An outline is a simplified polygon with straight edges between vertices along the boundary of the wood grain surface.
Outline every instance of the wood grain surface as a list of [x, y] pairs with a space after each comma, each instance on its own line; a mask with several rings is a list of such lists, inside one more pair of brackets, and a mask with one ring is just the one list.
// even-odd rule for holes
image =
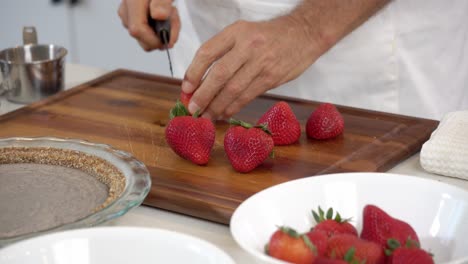
[[418, 151], [437, 125], [436, 121], [345, 107], [338, 107], [345, 120], [345, 133], [334, 140], [320, 141], [307, 139], [304, 130], [306, 120], [319, 103], [296, 99], [263, 95], [247, 106], [235, 117], [253, 123], [270, 107], [279, 100], [287, 100], [301, 123], [302, 133], [299, 143], [289, 146], [275, 147], [275, 158], [267, 160], [262, 166], [247, 174], [239, 174], [232, 169], [223, 149], [223, 135], [229, 124], [221, 120], [216, 123], [217, 133], [211, 160], [206, 166], [197, 166], [177, 156], [165, 143], [164, 132], [168, 119], [168, 113], [180, 93], [180, 81], [172, 79], [124, 70], [117, 70], [97, 79], [0, 117], [0, 137], [33, 136], [48, 136], [85, 139], [96, 143], [105, 143], [129, 152], [147, 165], [152, 177], [152, 188], [144, 204], [221, 223], [227, 224], [235, 208], [248, 197], [270, 186], [290, 180], [321, 174], [341, 172], [366, 172], [385, 171]]

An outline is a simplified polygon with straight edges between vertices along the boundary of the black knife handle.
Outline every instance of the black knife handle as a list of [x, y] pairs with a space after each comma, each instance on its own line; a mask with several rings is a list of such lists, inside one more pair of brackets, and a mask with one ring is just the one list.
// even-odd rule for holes
[[170, 38], [171, 26], [170, 19], [164, 20], [155, 20], [149, 16], [148, 17], [148, 23], [153, 30], [154, 30], [156, 34], [164, 45], [169, 43], [170, 42]]

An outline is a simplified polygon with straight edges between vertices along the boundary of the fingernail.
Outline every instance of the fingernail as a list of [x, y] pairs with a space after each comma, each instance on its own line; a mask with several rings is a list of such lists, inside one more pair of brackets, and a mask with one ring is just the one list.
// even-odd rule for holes
[[194, 113], [200, 109], [200, 108], [195, 102], [191, 101], [188, 106], [188, 108], [189, 112], [193, 114]]
[[158, 19], [165, 19], [169, 16], [170, 12], [170, 9], [168, 7], [164, 6], [158, 6], [155, 12], [154, 16]]
[[202, 117], [205, 118], [212, 120], [212, 118], [211, 114], [210, 114], [207, 112], [206, 112], [202, 114]]
[[189, 81], [185, 80], [184, 80], [182, 84], [182, 91], [188, 94], [190, 94], [194, 91], [194, 87]]

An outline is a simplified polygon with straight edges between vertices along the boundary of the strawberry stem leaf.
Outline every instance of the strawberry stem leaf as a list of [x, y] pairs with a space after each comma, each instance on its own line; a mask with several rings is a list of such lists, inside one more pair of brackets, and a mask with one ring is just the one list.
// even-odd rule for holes
[[327, 211], [326, 215], [326, 219], [333, 219], [333, 209], [330, 207]]
[[335, 221], [339, 222], [340, 223], [341, 223], [343, 219], [342, 219], [341, 215], [337, 212], [336, 214]]
[[350, 262], [354, 259], [355, 251], [356, 251], [355, 247], [351, 247], [345, 254], [344, 259], [346, 262]]
[[169, 115], [169, 119], [172, 119], [179, 116], [189, 116], [190, 114], [187, 108], [182, 104], [180, 100], [177, 100], [176, 104], [175, 105], [170, 111]]
[[271, 131], [268, 128], [268, 124], [266, 123], [262, 123], [264, 124], [256, 125], [255, 128], [259, 128], [263, 130], [266, 133], [270, 135], [272, 135]]
[[312, 209], [312, 214], [317, 224], [318, 223], [321, 221], [321, 220], [319, 215], [313, 210]]
[[320, 206], [318, 207], [319, 215], [321, 220], [325, 219], [324, 216], [324, 212], [321, 208]]
[[200, 110], [197, 110], [193, 115], [194, 118], [198, 118], [200, 115]]
[[253, 127], [252, 125], [246, 122], [239, 120], [231, 118], [229, 121], [230, 124], [233, 125], [241, 126], [248, 129]]
[[392, 251], [393, 251], [401, 246], [400, 242], [398, 240], [391, 238], [387, 240], [387, 244], [389, 249]]
[[301, 235], [301, 237], [304, 242], [309, 249], [313, 252], [314, 252], [315, 255], [317, 255], [317, 250], [316, 246], [312, 243], [307, 235]]
[[294, 238], [299, 238], [300, 236], [300, 234], [294, 229], [290, 227], [285, 226], [281, 226], [279, 229], [283, 232]]
[[275, 152], [272, 150], [269, 155], [270, 158], [275, 158]]

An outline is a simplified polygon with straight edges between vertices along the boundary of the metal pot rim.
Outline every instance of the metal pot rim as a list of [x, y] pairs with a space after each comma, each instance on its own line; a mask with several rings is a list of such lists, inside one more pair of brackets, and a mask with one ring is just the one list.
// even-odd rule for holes
[[24, 49], [28, 47], [30, 48], [37, 47], [41, 47], [56, 48], [60, 51], [58, 56], [56, 58], [52, 59], [39, 60], [28, 62], [18, 62], [2, 59], [1, 56], [0, 57], [0, 62], [3, 62], [12, 65], [30, 65], [44, 63], [57, 61], [62, 59], [67, 55], [68, 51], [67, 49], [62, 46], [57, 45], [53, 44], [29, 44], [25, 45], [20, 45], [4, 49], [0, 51], [0, 55], [2, 54], [5, 53], [10, 50], [19, 49]]

